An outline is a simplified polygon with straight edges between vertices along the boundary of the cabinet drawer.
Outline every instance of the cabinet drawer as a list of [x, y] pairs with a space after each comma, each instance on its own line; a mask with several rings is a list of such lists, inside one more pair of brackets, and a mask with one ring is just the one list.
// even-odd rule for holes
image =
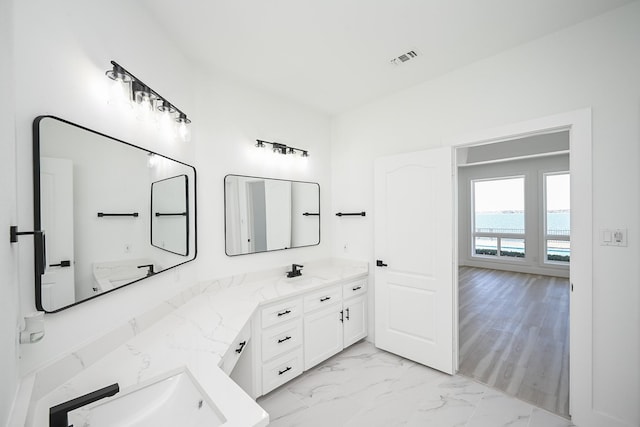
[[301, 345], [303, 341], [302, 336], [302, 318], [297, 319], [280, 325], [278, 325], [262, 332], [262, 361], [265, 362], [283, 353]]
[[263, 380], [263, 394], [266, 394], [272, 390], [301, 374], [303, 369], [303, 355], [302, 347], [298, 349], [264, 365], [262, 374]]
[[220, 364], [221, 369], [228, 375], [232, 371], [240, 357], [249, 344], [251, 333], [251, 321], [249, 321], [243, 328], [224, 355]]
[[266, 307], [261, 311], [262, 329], [299, 317], [302, 313], [302, 298], [298, 298], [293, 300], [289, 300]]
[[343, 285], [343, 298], [346, 299], [363, 294], [367, 291], [367, 278], [347, 283]]
[[314, 292], [304, 297], [304, 312], [306, 313], [322, 307], [328, 306], [334, 303], [342, 300], [342, 289], [340, 285], [330, 287]]

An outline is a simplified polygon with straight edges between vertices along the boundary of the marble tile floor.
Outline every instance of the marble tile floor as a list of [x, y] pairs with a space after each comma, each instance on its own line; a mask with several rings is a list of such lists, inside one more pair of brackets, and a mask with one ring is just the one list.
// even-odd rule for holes
[[270, 414], [270, 427], [390, 427], [394, 426], [465, 427], [568, 427], [574, 425], [566, 419], [550, 413], [460, 375], [450, 376], [376, 348], [369, 342], [363, 340], [270, 393], [258, 399], [258, 403]]

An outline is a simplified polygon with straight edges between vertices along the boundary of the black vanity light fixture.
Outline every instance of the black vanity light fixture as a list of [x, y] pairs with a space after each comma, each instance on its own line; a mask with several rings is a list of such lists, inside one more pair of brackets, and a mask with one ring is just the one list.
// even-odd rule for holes
[[111, 95], [114, 101], [119, 102], [116, 98], [125, 103], [137, 105], [142, 116], [153, 116], [157, 112], [174, 122], [177, 127], [176, 131], [178, 136], [184, 141], [190, 140], [190, 130], [188, 126], [191, 122], [185, 113], [120, 65], [116, 61], [111, 61], [112, 66], [111, 70], [106, 71], [106, 76], [117, 83]]
[[309, 155], [308, 150], [298, 148], [275, 142], [270, 142], [257, 139], [255, 146], [259, 148], [265, 149], [267, 143], [272, 146], [272, 151], [275, 153], [283, 154], [283, 155], [300, 153], [301, 157], [308, 157]]

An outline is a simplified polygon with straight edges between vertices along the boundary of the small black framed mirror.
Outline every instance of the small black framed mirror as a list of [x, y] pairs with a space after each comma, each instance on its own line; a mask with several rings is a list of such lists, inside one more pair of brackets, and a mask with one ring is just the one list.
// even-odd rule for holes
[[320, 188], [319, 183], [229, 174], [224, 179], [225, 207], [225, 251], [228, 256], [233, 256], [318, 245], [320, 241]]
[[[36, 264], [35, 279], [37, 310], [54, 313], [194, 260], [197, 254], [196, 229], [196, 169], [192, 166], [60, 118], [52, 116], [38, 116], [33, 123], [34, 221], [35, 230], [43, 231], [46, 237], [35, 251]], [[180, 214], [175, 217], [155, 216], [154, 212], [165, 214]]]

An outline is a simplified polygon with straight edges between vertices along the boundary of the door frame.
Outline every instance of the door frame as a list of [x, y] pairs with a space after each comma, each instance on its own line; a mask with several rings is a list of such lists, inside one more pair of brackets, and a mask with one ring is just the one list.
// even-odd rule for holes
[[[596, 412], [593, 406], [593, 323], [592, 315], [593, 297], [592, 261], [593, 257], [593, 203], [592, 162], [592, 113], [590, 108], [581, 109], [456, 136], [446, 141], [453, 151], [453, 198], [454, 226], [453, 245], [454, 255], [453, 300], [454, 324], [453, 339], [454, 368], [457, 373], [459, 366], [459, 312], [458, 289], [459, 248], [458, 235], [458, 177], [457, 158], [458, 148], [482, 145], [546, 133], [568, 130], [570, 135], [571, 213], [571, 229], [572, 251], [570, 265], [570, 345], [569, 411], [575, 424], [588, 426], [593, 424]], [[572, 290], [575, 282], [577, 293]]]

